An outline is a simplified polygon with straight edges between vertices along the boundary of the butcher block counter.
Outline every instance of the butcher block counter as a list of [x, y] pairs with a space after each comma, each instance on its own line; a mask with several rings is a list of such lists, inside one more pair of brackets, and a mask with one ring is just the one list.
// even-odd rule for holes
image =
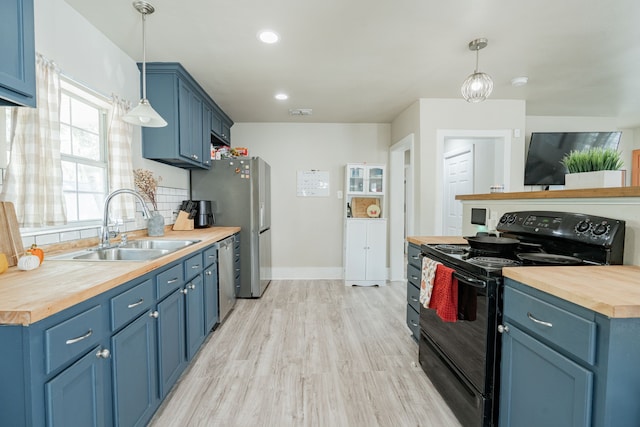
[[427, 244], [467, 244], [467, 242], [464, 238], [456, 236], [411, 236], [407, 238], [408, 242], [418, 245]]
[[14, 324], [29, 325], [100, 294], [185, 256], [232, 235], [240, 231], [240, 227], [213, 227], [188, 231], [167, 231], [164, 236], [155, 239], [200, 240], [199, 242], [156, 259], [148, 261], [87, 261], [47, 259], [45, 254], [45, 260], [39, 268], [29, 271], [20, 271], [15, 266], [0, 276], [0, 324]]
[[617, 265], [615, 266], [563, 266], [545, 267], [541, 266], [525, 267], [509, 267], [503, 268], [503, 275], [507, 277], [539, 290], [612, 318], [640, 318], [640, 266]]

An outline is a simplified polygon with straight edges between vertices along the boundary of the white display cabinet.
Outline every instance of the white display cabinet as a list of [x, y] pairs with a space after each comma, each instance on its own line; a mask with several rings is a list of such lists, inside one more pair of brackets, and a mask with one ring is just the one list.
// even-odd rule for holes
[[344, 278], [346, 286], [368, 286], [385, 285], [387, 280], [387, 221], [385, 217], [384, 199], [385, 185], [385, 164], [346, 164], [345, 174], [344, 245]]

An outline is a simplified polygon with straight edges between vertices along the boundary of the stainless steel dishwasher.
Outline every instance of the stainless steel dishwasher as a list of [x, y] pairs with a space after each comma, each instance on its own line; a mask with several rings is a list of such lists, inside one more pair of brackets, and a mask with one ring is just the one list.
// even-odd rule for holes
[[219, 308], [220, 322], [222, 323], [234, 306], [236, 301], [236, 293], [234, 280], [235, 278], [233, 267], [234, 237], [230, 237], [218, 243], [218, 248], [219, 300]]

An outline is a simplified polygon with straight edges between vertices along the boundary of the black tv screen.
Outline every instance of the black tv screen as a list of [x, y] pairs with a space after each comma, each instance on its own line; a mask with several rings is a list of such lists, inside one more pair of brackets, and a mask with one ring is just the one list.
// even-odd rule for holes
[[560, 163], [564, 156], [574, 150], [581, 150], [596, 147], [617, 149], [622, 132], [532, 132], [525, 166], [524, 179], [524, 185], [564, 185], [566, 168]]

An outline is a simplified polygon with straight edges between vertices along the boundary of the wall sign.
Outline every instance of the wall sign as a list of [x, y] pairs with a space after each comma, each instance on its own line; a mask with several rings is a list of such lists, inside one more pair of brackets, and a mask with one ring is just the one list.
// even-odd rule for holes
[[329, 197], [329, 171], [312, 170], [306, 171], [297, 171], [297, 197]]

